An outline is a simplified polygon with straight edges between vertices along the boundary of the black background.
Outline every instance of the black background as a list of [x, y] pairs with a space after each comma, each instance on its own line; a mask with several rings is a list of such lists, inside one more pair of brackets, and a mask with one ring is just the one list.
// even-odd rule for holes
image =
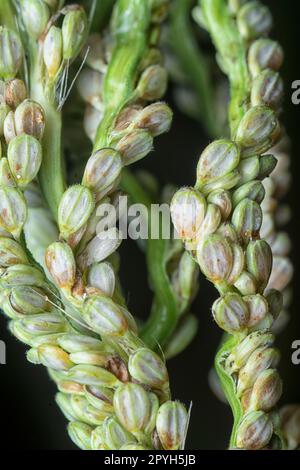
[[[30, 365], [25, 358], [25, 347], [8, 334], [6, 319], [0, 316], [0, 339], [6, 342], [7, 350], [7, 365], [0, 367], [0, 426], [1, 432], [0, 448], [10, 450], [44, 450], [75, 449], [66, 433], [66, 422], [54, 402], [55, 386], [50, 381], [43, 368]], [[220, 330], [213, 324], [210, 313], [210, 305], [217, 295], [213, 287], [202, 278], [200, 290], [193, 308], [199, 319], [199, 329], [197, 337], [185, 352], [168, 363], [173, 392], [173, 396], [188, 404], [193, 401], [192, 417], [187, 442], [187, 449], [226, 449], [231, 426], [231, 411], [216, 399], [209, 389], [207, 378], [220, 337]], [[293, 210], [293, 218], [289, 228], [294, 246], [292, 255], [296, 270], [294, 281], [294, 299], [291, 311], [291, 320], [285, 331], [278, 339], [278, 345], [282, 353], [280, 369], [285, 384], [282, 403], [300, 402], [300, 366], [294, 366], [291, 361], [291, 343], [296, 339], [300, 339], [300, 327], [299, 300], [297, 289], [299, 282], [299, 271], [297, 267], [300, 248], [298, 226], [298, 218], [300, 214], [298, 174], [300, 167], [298, 163], [300, 144], [300, 108], [291, 104], [291, 83], [300, 77], [298, 66], [300, 51], [299, 16], [299, 2], [292, 0], [270, 0], [263, 2], [270, 6], [275, 20], [274, 37], [280, 41], [286, 51], [286, 61], [282, 72], [286, 83], [286, 93], [285, 122], [293, 142], [292, 163], [294, 182], [288, 200]], [[173, 182], [178, 185], [193, 184], [195, 167], [199, 154], [209, 140], [199, 125], [175, 110], [175, 118], [173, 128], [169, 134], [160, 138], [156, 143], [156, 151], [141, 164], [159, 176], [161, 183]], [[151, 305], [151, 293], [148, 287], [144, 260], [143, 256], [133, 242], [128, 241], [123, 243], [121, 276], [124, 287], [128, 293], [129, 305], [132, 312], [145, 317]]]

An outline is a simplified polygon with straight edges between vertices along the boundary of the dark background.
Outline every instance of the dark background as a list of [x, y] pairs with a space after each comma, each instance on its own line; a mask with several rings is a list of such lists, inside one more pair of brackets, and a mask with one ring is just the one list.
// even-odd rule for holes
[[[50, 381], [43, 367], [32, 366], [25, 360], [25, 347], [8, 333], [6, 320], [1, 314], [0, 321], [0, 339], [6, 342], [7, 350], [7, 365], [0, 367], [0, 424], [2, 431], [0, 448], [19, 450], [48, 450], [75, 449], [67, 436], [65, 419], [54, 403], [55, 386]], [[210, 313], [211, 303], [217, 297], [214, 288], [202, 278], [200, 290], [193, 308], [199, 319], [199, 329], [197, 337], [185, 352], [168, 363], [173, 392], [173, 396], [188, 404], [193, 401], [191, 422], [187, 442], [187, 449], [226, 449], [232, 423], [230, 410], [216, 399], [208, 387], [207, 378], [220, 337], [220, 330], [213, 324]], [[297, 294], [297, 287], [299, 283], [299, 271], [296, 266], [299, 256], [299, 243], [298, 218], [300, 214], [299, 203], [299, 187], [297, 183], [298, 157], [300, 148], [300, 108], [291, 104], [291, 83], [300, 77], [300, 72], [297, 67], [299, 60], [300, 45], [299, 26], [299, 2], [292, 0], [270, 0], [263, 2], [270, 6], [275, 22], [273, 36], [281, 42], [286, 53], [286, 60], [283, 73], [286, 84], [286, 104], [284, 120], [293, 142], [292, 167], [294, 181], [292, 190], [289, 196], [289, 202], [293, 210], [293, 218], [289, 228], [294, 246], [292, 255], [296, 270], [294, 281], [294, 297], [289, 325], [278, 339], [278, 345], [282, 353], [280, 369], [285, 385], [282, 403], [300, 402], [300, 366], [294, 366], [291, 362], [291, 343], [296, 339], [300, 339], [299, 298]], [[193, 183], [196, 163], [202, 148], [208, 143], [208, 138], [198, 124], [184, 116], [175, 109], [175, 118], [173, 128], [169, 134], [160, 138], [156, 145], [156, 150], [142, 165], [160, 177], [161, 183], [173, 182], [179, 186]], [[129, 305], [132, 312], [145, 317], [151, 305], [151, 293], [148, 288], [144, 258], [134, 243], [129, 241], [123, 243], [121, 276], [124, 287], [128, 293]]]

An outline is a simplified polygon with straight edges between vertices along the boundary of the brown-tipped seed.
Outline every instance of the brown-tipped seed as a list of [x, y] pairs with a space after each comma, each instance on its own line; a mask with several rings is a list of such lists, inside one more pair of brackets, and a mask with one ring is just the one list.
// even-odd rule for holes
[[219, 189], [209, 194], [207, 201], [217, 206], [219, 209], [223, 220], [227, 220], [231, 213], [232, 209], [232, 204], [230, 192], [222, 189]]
[[232, 216], [232, 223], [239, 236], [246, 241], [250, 239], [254, 239], [258, 237], [262, 222], [263, 215], [262, 214], [262, 209], [258, 203], [249, 199], [243, 199], [238, 205], [235, 209]]
[[82, 183], [85, 186], [97, 192], [101, 191], [102, 194], [107, 189], [116, 181], [120, 174], [123, 166], [120, 154], [114, 150], [109, 148], [105, 148], [97, 151], [90, 157], [87, 163]]
[[272, 252], [270, 246], [264, 240], [250, 241], [246, 250], [246, 259], [247, 269], [255, 278], [259, 286], [261, 291], [263, 291], [267, 285], [271, 274], [273, 261]]
[[199, 233], [206, 213], [206, 201], [202, 194], [193, 188], [183, 188], [175, 193], [171, 203], [171, 215], [174, 226], [180, 238], [184, 240], [195, 240], [199, 237]]
[[239, 449], [252, 450], [258, 450], [263, 448], [270, 442], [273, 432], [273, 425], [270, 416], [265, 413], [261, 411], [252, 411], [245, 416], [242, 421], [238, 429], [237, 436], [237, 446]]
[[62, 349], [54, 345], [45, 344], [38, 347], [37, 350], [38, 357], [41, 364], [52, 369], [57, 370], [65, 371], [69, 369], [74, 366], [73, 362], [70, 359], [68, 354]]
[[15, 112], [15, 126], [17, 135], [26, 134], [33, 136], [40, 141], [43, 136], [44, 131], [45, 127], [45, 117], [43, 108], [36, 102], [32, 100], [27, 99], [20, 104], [17, 108]]
[[270, 330], [258, 330], [250, 334], [240, 343], [238, 345], [234, 350], [232, 354], [235, 364], [236, 368], [239, 369], [244, 366], [247, 362], [252, 353], [259, 348], [263, 348], [271, 346], [274, 342], [274, 338], [273, 334], [268, 331]]
[[245, 4], [238, 12], [237, 18], [237, 22], [239, 30], [243, 37], [248, 40], [252, 40], [264, 35], [268, 34], [272, 27], [273, 23], [272, 16], [268, 8], [257, 1], [250, 1]]
[[23, 50], [21, 42], [19, 36], [13, 31], [5, 27], [0, 26], [0, 78], [7, 80], [14, 78], [17, 74], [20, 68], [22, 62], [23, 56]]
[[76, 185], [68, 188], [63, 195], [58, 210], [58, 222], [61, 235], [65, 240], [82, 228], [87, 222], [94, 209], [95, 204], [92, 192], [87, 188], [81, 185]]
[[136, 351], [130, 356], [128, 365], [129, 371], [132, 377], [136, 380], [142, 384], [147, 385], [153, 388], [164, 388], [168, 383], [168, 375], [167, 370], [165, 364], [159, 356], [152, 351], [146, 348], [141, 348]]
[[0, 187], [0, 227], [9, 232], [15, 237], [18, 238], [20, 235], [26, 220], [27, 216], [27, 206], [25, 200], [23, 196], [16, 188], [12, 187]]
[[160, 65], [153, 65], [146, 68], [142, 74], [138, 83], [137, 92], [140, 98], [144, 100], [151, 101], [160, 100], [165, 93], [167, 86], [167, 81], [168, 77], [165, 68]]
[[28, 259], [21, 245], [16, 241], [9, 238], [0, 237], [0, 268], [6, 268], [13, 265], [22, 264], [28, 264]]
[[[116, 391], [114, 397], [114, 408], [117, 418], [127, 431], [134, 433], [145, 431], [149, 421], [151, 412], [151, 402], [148, 394], [143, 387], [137, 384], [130, 383], [120, 386]], [[158, 404], [158, 399], [156, 397], [157, 402]]]
[[47, 249], [45, 259], [46, 265], [56, 284], [61, 288], [70, 291], [75, 283], [76, 277], [76, 265], [73, 253], [71, 248], [66, 243], [60, 242], [55, 242], [50, 245]]
[[165, 450], [179, 450], [183, 448], [184, 443], [187, 431], [188, 419], [188, 415], [184, 405], [179, 402], [166, 401], [159, 409], [157, 417], [156, 426], [157, 432], [162, 445]]
[[237, 131], [237, 135], [236, 139], [242, 148], [242, 156], [245, 157], [255, 154], [261, 154], [268, 150], [276, 141], [280, 134], [280, 126], [277, 118], [274, 112], [271, 108], [264, 106], [254, 106], [245, 114], [240, 123]]
[[216, 300], [213, 305], [212, 310], [214, 318], [219, 327], [231, 334], [242, 332], [247, 327], [249, 320], [249, 312], [247, 304], [245, 303], [240, 295], [233, 293], [229, 293]]
[[9, 164], [10, 168], [18, 186], [24, 188], [37, 176], [42, 160], [42, 148], [40, 143], [34, 136], [23, 134], [16, 137], [10, 141], [7, 152]]
[[5, 100], [7, 105], [10, 106], [13, 110], [15, 109], [26, 99], [27, 95], [27, 90], [25, 84], [23, 80], [17, 79], [12, 79], [5, 84]]
[[124, 165], [129, 165], [143, 158], [150, 153], [153, 147], [153, 138], [149, 132], [145, 130], [141, 129], [136, 129], [125, 134], [125, 136], [120, 140], [116, 146], [116, 150], [120, 153]]
[[218, 235], [210, 235], [198, 249], [197, 255], [199, 264], [204, 273], [212, 282], [216, 282], [226, 280], [229, 276], [233, 267], [233, 254], [231, 244], [224, 238]]
[[249, 65], [252, 76], [256, 77], [260, 72], [266, 69], [271, 69], [275, 71], [279, 70], [282, 65], [284, 59], [284, 55], [282, 47], [276, 42], [270, 39], [259, 39], [250, 46], [248, 58]]
[[155, 137], [164, 133], [168, 132], [171, 126], [172, 121], [173, 113], [169, 106], [161, 102], [157, 102], [159, 103], [154, 103], [146, 107], [141, 111], [137, 113], [137, 115], [134, 120], [135, 124], [135, 127], [149, 131], [152, 136]]
[[233, 142], [229, 140], [219, 140], [208, 145], [201, 155], [197, 167], [197, 181], [196, 185], [200, 188], [206, 184], [223, 177], [229, 174], [238, 167], [240, 159], [240, 151], [237, 145]]
[[119, 306], [109, 298], [104, 296], [95, 296], [88, 299], [84, 304], [83, 315], [88, 324], [97, 332], [104, 336], [123, 336], [128, 330], [128, 323]]
[[250, 403], [250, 409], [255, 410], [269, 411], [276, 405], [280, 398], [282, 393], [282, 382], [279, 374], [277, 370], [273, 369], [268, 369], [260, 373], [253, 387]]
[[49, 30], [45, 38], [43, 45], [43, 58], [47, 71], [49, 78], [52, 79], [55, 77], [60, 68], [62, 61], [62, 50], [63, 46], [62, 39], [62, 34], [61, 29], [53, 25]]
[[284, 86], [283, 81], [278, 73], [268, 69], [262, 72], [254, 79], [251, 92], [251, 102], [252, 106], [264, 105], [268, 106], [276, 111], [279, 109], [282, 103], [284, 91]]

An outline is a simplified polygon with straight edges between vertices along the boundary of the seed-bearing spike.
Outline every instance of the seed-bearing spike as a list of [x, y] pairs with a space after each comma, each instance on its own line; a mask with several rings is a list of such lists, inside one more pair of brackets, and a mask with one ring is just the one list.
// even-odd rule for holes
[[79, 421], [71, 421], [68, 425], [68, 433], [71, 439], [77, 447], [78, 447], [82, 450], [91, 450], [91, 437], [93, 429], [92, 427], [87, 424], [83, 423]]
[[132, 377], [140, 383], [151, 387], [155, 389], [163, 388], [168, 385], [168, 375], [167, 370], [165, 364], [159, 356], [155, 353], [149, 349], [145, 348], [138, 349], [130, 356], [128, 365], [129, 371]]
[[247, 327], [249, 320], [249, 310], [247, 305], [244, 301], [240, 295], [232, 293], [228, 293], [215, 301], [212, 308], [214, 318], [219, 327], [231, 334], [239, 333], [245, 331]]
[[68, 239], [73, 234], [82, 228], [86, 224], [94, 209], [95, 205], [93, 195], [89, 189], [81, 185], [76, 185], [68, 188], [63, 195], [58, 210], [58, 222], [61, 235], [64, 239]]
[[88, 25], [86, 13], [82, 7], [77, 6], [77, 8], [71, 10], [65, 15], [62, 26], [63, 50], [63, 58], [66, 60], [73, 60], [79, 53], [84, 44], [88, 30]]
[[237, 447], [242, 449], [251, 450], [258, 450], [263, 448], [270, 442], [273, 432], [273, 425], [270, 416], [262, 411], [250, 411], [243, 419], [238, 429], [237, 436]]
[[178, 402], [166, 401], [159, 409], [156, 424], [156, 428], [162, 445], [165, 450], [180, 450], [182, 447], [185, 439], [188, 420], [188, 414], [183, 404]]
[[45, 258], [46, 265], [56, 284], [61, 288], [67, 291], [71, 290], [75, 282], [76, 276], [76, 265], [74, 257], [72, 250], [66, 243], [60, 242], [55, 242], [48, 247]]
[[17, 74], [21, 66], [23, 57], [23, 50], [21, 42], [18, 35], [13, 31], [3, 26], [0, 26], [0, 78], [7, 80], [14, 78]]
[[212, 143], [213, 144], [208, 145], [201, 155], [199, 161], [197, 168], [197, 181], [196, 186], [200, 188], [205, 185], [228, 175], [237, 168], [240, 160], [240, 151], [238, 146], [233, 142], [229, 140], [220, 140]]
[[40, 168], [42, 160], [42, 148], [40, 143], [34, 136], [23, 134], [10, 141], [8, 148], [8, 159], [10, 168], [19, 187], [26, 187], [36, 176]]
[[114, 397], [114, 407], [117, 418], [127, 431], [136, 434], [144, 431], [150, 419], [151, 405], [149, 394], [145, 391], [143, 387], [137, 384], [130, 383], [120, 386], [116, 391]]
[[86, 300], [83, 311], [84, 320], [97, 332], [104, 336], [110, 336], [115, 337], [122, 336], [128, 331], [128, 323], [122, 311], [118, 305], [109, 298], [104, 296], [95, 296]]
[[176, 192], [171, 203], [171, 215], [174, 226], [179, 236], [184, 240], [196, 240], [199, 235], [199, 232], [205, 216], [207, 204], [202, 194], [193, 188], [183, 188]]

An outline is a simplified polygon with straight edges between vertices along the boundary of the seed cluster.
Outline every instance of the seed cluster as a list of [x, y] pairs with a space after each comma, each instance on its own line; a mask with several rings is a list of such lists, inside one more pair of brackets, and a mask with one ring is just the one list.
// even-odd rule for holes
[[[198, 162], [196, 188], [183, 188], [174, 195], [171, 208], [173, 222], [178, 233], [208, 279], [215, 284], [221, 296], [213, 305], [213, 315], [216, 322], [221, 328], [236, 338], [236, 345], [224, 355], [224, 369], [235, 383], [235, 393], [241, 404], [243, 415], [238, 427], [235, 445], [239, 448], [253, 450], [275, 445], [274, 441], [278, 422], [273, 410], [281, 395], [282, 389], [281, 380], [276, 369], [279, 354], [273, 346], [274, 338], [270, 329], [281, 310], [281, 295], [278, 290], [267, 288], [271, 276], [273, 261], [271, 247], [261, 236], [263, 217], [261, 205], [266, 193], [262, 180], [272, 172], [276, 164], [275, 156], [266, 154], [280, 136], [278, 117], [282, 95], [282, 83], [277, 71], [282, 62], [282, 52], [279, 46], [271, 40], [258, 38], [269, 31], [270, 19], [269, 11], [255, 2], [246, 2], [244, 6], [237, 2], [229, 2], [240, 33], [248, 44], [248, 65], [251, 76], [251, 92], [246, 110], [238, 125], [232, 140], [216, 140], [204, 150]], [[286, 284], [282, 277], [276, 288], [281, 290]]]

